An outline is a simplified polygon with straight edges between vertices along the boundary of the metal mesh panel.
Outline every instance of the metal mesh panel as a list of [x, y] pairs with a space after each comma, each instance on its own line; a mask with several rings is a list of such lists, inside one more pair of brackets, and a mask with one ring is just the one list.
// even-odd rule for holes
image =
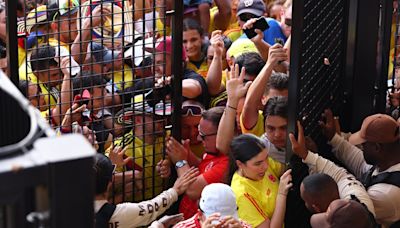
[[345, 28], [345, 11], [346, 1], [342, 0], [338, 1], [328, 1], [306, 0], [304, 3], [304, 14], [300, 55], [298, 74], [298, 118], [302, 120], [305, 129], [305, 133], [315, 139], [320, 138], [320, 130], [318, 122], [324, 109], [338, 103], [341, 98], [342, 91], [341, 84], [341, 77], [343, 57]]

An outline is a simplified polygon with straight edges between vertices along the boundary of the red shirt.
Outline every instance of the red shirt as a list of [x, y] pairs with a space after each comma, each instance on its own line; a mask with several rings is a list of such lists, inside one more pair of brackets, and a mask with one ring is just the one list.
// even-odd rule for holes
[[[216, 155], [212, 155], [207, 153], [205, 153], [202, 160], [198, 166], [200, 174], [202, 175], [208, 184], [215, 183], [223, 183], [227, 173], [228, 169], [229, 158], [225, 155], [221, 154]], [[180, 204], [179, 209], [180, 213], [184, 213], [184, 218], [187, 219], [191, 217], [197, 213], [198, 209], [198, 199], [192, 200], [186, 195], [184, 195]]]
[[[188, 219], [183, 221], [176, 224], [173, 228], [201, 228], [201, 225], [199, 220], [200, 212], [199, 212], [195, 214], [195, 215]], [[250, 225], [246, 223], [241, 220], [239, 220], [239, 221], [243, 228], [251, 228], [251, 226]]]

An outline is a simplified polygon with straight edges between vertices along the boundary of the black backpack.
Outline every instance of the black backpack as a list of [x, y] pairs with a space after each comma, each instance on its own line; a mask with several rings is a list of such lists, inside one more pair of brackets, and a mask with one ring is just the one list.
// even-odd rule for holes
[[108, 228], [109, 221], [111, 218], [116, 208], [115, 204], [105, 203], [96, 214], [95, 217], [95, 228]]

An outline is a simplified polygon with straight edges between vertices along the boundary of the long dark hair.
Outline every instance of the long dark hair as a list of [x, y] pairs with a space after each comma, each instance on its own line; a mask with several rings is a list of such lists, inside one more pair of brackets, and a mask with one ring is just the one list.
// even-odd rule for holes
[[252, 134], [243, 134], [236, 137], [232, 140], [230, 147], [230, 151], [229, 171], [227, 179], [230, 185], [232, 178], [234, 174], [238, 169], [236, 162], [237, 160], [243, 163], [245, 163], [250, 160], [264, 150], [266, 146], [261, 140], [261, 139], [256, 136]]

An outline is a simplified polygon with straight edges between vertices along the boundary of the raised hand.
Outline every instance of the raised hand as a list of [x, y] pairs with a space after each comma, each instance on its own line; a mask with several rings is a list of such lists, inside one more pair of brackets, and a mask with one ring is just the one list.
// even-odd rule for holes
[[[258, 34], [255, 37], [251, 38], [251, 41], [255, 43], [258, 43], [262, 41], [264, 37], [264, 35], [263, 31], [259, 30], [260, 29], [255, 29], [254, 31]], [[252, 18], [254, 19], [251, 19], [247, 21], [246, 22], [243, 26], [243, 29], [249, 29], [253, 28], [254, 23], [257, 21], [257, 18]]]
[[181, 144], [172, 137], [171, 136], [166, 145], [166, 151], [169, 157], [173, 164], [174, 164], [178, 161], [183, 160], [187, 160], [189, 151], [188, 150], [187, 145], [186, 147]]
[[281, 176], [278, 190], [278, 194], [280, 194], [286, 196], [287, 196], [289, 189], [293, 186], [291, 172], [293, 170], [289, 169]]
[[212, 46], [214, 50], [214, 58], [215, 56], [219, 57], [222, 57], [223, 52], [224, 48], [224, 44], [222, 38], [222, 31], [220, 30], [217, 30], [213, 31], [211, 36], [210, 43]]
[[176, 180], [173, 187], [171, 188], [175, 189], [178, 194], [179, 195], [183, 194], [187, 189], [196, 179], [199, 174], [199, 172], [198, 168], [194, 167], [191, 167], [191, 168]]
[[118, 165], [116, 166], [120, 167], [125, 165], [133, 159], [132, 157], [128, 157], [124, 159], [124, 157], [126, 150], [126, 146], [125, 148], [119, 147], [121, 146], [117, 146], [113, 148], [109, 155], [109, 157], [113, 164]]
[[298, 138], [296, 139], [293, 133], [289, 133], [289, 138], [291, 142], [292, 146], [292, 149], [295, 154], [301, 158], [304, 159], [306, 158], [308, 154], [308, 149], [307, 151], [303, 128], [299, 121], [297, 121], [298, 133]]
[[288, 55], [286, 50], [281, 44], [277, 43], [275, 44], [269, 48], [268, 58], [267, 63], [268, 65], [275, 66], [279, 64], [280, 62], [287, 61], [288, 59]]
[[326, 138], [330, 141], [334, 136], [336, 133], [336, 126], [333, 115], [332, 111], [329, 109], [325, 109], [323, 114], [322, 115], [322, 119], [325, 119], [325, 121], [320, 121], [318, 122], [321, 128], [322, 128], [322, 132]]
[[162, 178], [168, 178], [171, 174], [171, 164], [169, 159], [161, 159], [157, 164], [156, 169], [159, 174], [161, 177]]
[[235, 63], [235, 67], [231, 66], [231, 70], [227, 76], [226, 88], [228, 96], [228, 99], [235, 99], [237, 100], [245, 96], [252, 82], [250, 81], [245, 84], [243, 84], [244, 77], [246, 72], [244, 66], [239, 76], [239, 65]]

